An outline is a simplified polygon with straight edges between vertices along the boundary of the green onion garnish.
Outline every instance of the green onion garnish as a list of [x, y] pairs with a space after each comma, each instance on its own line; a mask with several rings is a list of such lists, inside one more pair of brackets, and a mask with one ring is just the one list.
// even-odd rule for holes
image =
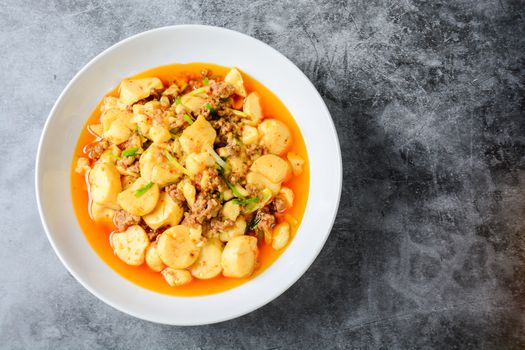
[[122, 157], [127, 157], [134, 156], [138, 154], [138, 148], [136, 147], [132, 147], [134, 148], [129, 148], [122, 151], [121, 156]]
[[244, 197], [235, 186], [230, 183], [227, 179], [224, 173], [224, 168], [221, 166], [219, 166], [218, 169], [219, 174], [222, 178], [226, 184], [232, 191], [235, 196], [240, 198], [244, 198]]
[[235, 109], [229, 108], [225, 108], [225, 109], [238, 116], [243, 117], [248, 117], [249, 115], [245, 112], [240, 111]]
[[168, 160], [172, 163], [173, 163], [176, 168], [184, 174], [190, 176], [190, 172], [178, 162], [178, 160], [170, 154], [170, 152], [166, 149], [165, 155]]
[[183, 117], [183, 118], [188, 124], [192, 125], [194, 121], [188, 114], [184, 114]]
[[144, 186], [136, 191], [135, 193], [135, 197], [140, 197], [146, 193], [153, 185], [154, 183], [152, 182], [150, 182]]
[[206, 149], [210, 155], [214, 158], [215, 162], [222, 168], [223, 168], [226, 166], [226, 162], [218, 155], [211, 145], [207, 144], [206, 147]]
[[207, 103], [206, 107], [209, 111], [213, 111], [211, 110], [213, 109], [211, 103]]
[[208, 77], [206, 77], [203, 79], [203, 83], [206, 87], [209, 83], [209, 81]]
[[238, 198], [233, 200], [233, 203], [240, 205], [246, 205], [252, 203], [257, 203], [261, 200], [257, 197], [253, 197], [249, 198]]
[[228, 186], [232, 191], [235, 196], [240, 198], [244, 198], [244, 197], [239, 191], [236, 187], [236, 186], [233, 185], [227, 181], [226, 182]]
[[200, 88], [199, 88], [192, 91], [187, 94], [191, 95], [194, 95], [203, 93], [208, 89], [204, 87]]
[[258, 211], [249, 222], [247, 226], [247, 230], [249, 231], [255, 229], [260, 221], [262, 216], [258, 215]]
[[178, 95], [175, 99], [175, 105], [180, 105], [182, 104], [181, 97], [179, 96]]

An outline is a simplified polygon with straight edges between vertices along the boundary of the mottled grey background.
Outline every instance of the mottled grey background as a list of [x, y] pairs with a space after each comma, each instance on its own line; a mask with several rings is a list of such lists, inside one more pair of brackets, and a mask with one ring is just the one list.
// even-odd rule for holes
[[[244, 349], [420, 348], [525, 349], [525, 130], [524, 107], [525, 26], [524, 1], [491, 0], [435, 1], [398, 0], [304, 1], [158, 1], [76, 0], [36, 1], [0, 0], [0, 146], [0, 253], [0, 349], [116, 348]], [[75, 73], [100, 51], [129, 36], [154, 27], [186, 23], [201, 23], [227, 27], [254, 36], [285, 54], [306, 73], [321, 93], [335, 121], [343, 151], [344, 183], [340, 209], [331, 237], [313, 266], [289, 291], [270, 304], [240, 319], [209, 326], [183, 328], [157, 325], [132, 318], [110, 308], [83, 289], [60, 264], [46, 238], [38, 218], [33, 185], [35, 152], [41, 129], [56, 98]]]

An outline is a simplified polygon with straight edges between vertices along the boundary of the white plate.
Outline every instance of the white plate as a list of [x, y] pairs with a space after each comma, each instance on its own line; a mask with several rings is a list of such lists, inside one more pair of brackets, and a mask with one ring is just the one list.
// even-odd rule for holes
[[[156, 29], [133, 36], [107, 49], [91, 61], [74, 77], [61, 94], [50, 113], [41, 137], [36, 162], [36, 193], [40, 216], [50, 242], [59, 258], [69, 271], [83, 286], [100, 299], [115, 308], [136, 317], [155, 322], [176, 325], [196, 325], [214, 323], [244, 315], [272, 301], [296, 282], [312, 263], [322, 248], [329, 234], [337, 212], [342, 182], [342, 163], [337, 135], [329, 113], [321, 97], [308, 79], [291, 61], [269, 46], [255, 39], [237, 32], [210, 26], [184, 25]], [[89, 115], [106, 92], [111, 90], [125, 77], [162, 65], [189, 62], [208, 62], [226, 66], [237, 66], [261, 82], [280, 98], [295, 118], [305, 140], [310, 163], [310, 193], [303, 221], [293, 241], [277, 261], [259, 276], [241, 286], [222, 293], [200, 297], [178, 297], [165, 295], [141, 288], [120, 276], [99, 258], [85, 239], [74, 213], [70, 190], [70, 167], [77, 139]]]

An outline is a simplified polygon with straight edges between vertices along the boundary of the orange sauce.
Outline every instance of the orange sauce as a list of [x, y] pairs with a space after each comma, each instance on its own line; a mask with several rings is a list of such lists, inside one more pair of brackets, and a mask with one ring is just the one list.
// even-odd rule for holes
[[[76, 173], [75, 168], [78, 157], [86, 156], [83, 150], [86, 145], [97, 139], [87, 129], [88, 124], [100, 123], [100, 103], [88, 120], [80, 136], [76, 147], [71, 169], [71, 189], [74, 208], [80, 225], [89, 243], [103, 261], [119, 274], [130, 281], [144, 288], [161, 293], [180, 296], [202, 296], [222, 292], [238, 286], [260, 274], [278, 258], [284, 250], [276, 251], [270, 246], [263, 243], [259, 248], [259, 254], [258, 259], [259, 267], [251, 277], [242, 279], [228, 278], [221, 276], [207, 280], [194, 279], [191, 283], [178, 287], [170, 287], [164, 280], [160, 273], [152, 271], [144, 264], [139, 267], [129, 266], [116, 257], [110, 245], [109, 236], [116, 228], [111, 224], [94, 222], [89, 215], [89, 209], [90, 200], [85, 176]], [[305, 159], [304, 171], [300, 176], [294, 177], [283, 185], [292, 189], [295, 195], [293, 208], [288, 209], [285, 213], [297, 219], [297, 226], [292, 225], [292, 239], [302, 219], [306, 205], [309, 187], [309, 167], [305, 144], [299, 129], [292, 116], [283, 103], [268, 89], [249, 75], [243, 73], [244, 83], [248, 92], [255, 91], [259, 94], [265, 118], [274, 118], [283, 121], [291, 130], [293, 142], [289, 150], [296, 152]], [[175, 64], [159, 67], [137, 74], [132, 78], [155, 77], [160, 78], [166, 86], [175, 80], [184, 79], [200, 76], [200, 71], [204, 68], [209, 69], [213, 75], [225, 76], [229, 68], [207, 63], [191, 63], [189, 64]], [[118, 87], [105, 96], [118, 96]], [[282, 216], [277, 220], [285, 220]]]

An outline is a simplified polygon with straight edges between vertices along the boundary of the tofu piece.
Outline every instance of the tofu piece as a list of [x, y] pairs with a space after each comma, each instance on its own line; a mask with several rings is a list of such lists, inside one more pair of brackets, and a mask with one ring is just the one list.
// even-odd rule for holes
[[156, 206], [153, 211], [142, 217], [148, 226], [155, 230], [165, 225], [175, 226], [178, 225], [182, 218], [183, 214], [183, 209], [173, 201], [173, 200], [166, 192], [162, 192], [160, 196]]
[[91, 218], [96, 222], [106, 222], [111, 223], [115, 214], [116, 210], [111, 208], [105, 207], [105, 206], [93, 201], [91, 204], [90, 211]]
[[143, 264], [145, 259], [145, 252], [150, 243], [147, 235], [143, 228], [137, 225], [133, 225], [123, 232], [116, 232], [111, 235], [111, 242], [115, 255], [126, 264], [134, 266], [139, 266]]
[[164, 143], [153, 143], [140, 157], [139, 162], [139, 166], [141, 177], [148, 181], [152, 181], [161, 186], [176, 182], [182, 175], [181, 170], [168, 160], [166, 156], [168, 144]]
[[120, 174], [114, 165], [109, 163], [96, 163], [89, 172], [88, 179], [90, 186], [90, 191], [92, 200], [97, 203], [109, 208], [118, 209], [117, 201], [117, 197], [121, 189]]
[[230, 84], [234, 87], [234, 92], [238, 95], [242, 97], [246, 97], [246, 91], [241, 73], [235, 68], [232, 68], [227, 74], [224, 79], [224, 81]]
[[288, 127], [282, 122], [278, 120], [274, 119], [266, 119], [258, 126], [258, 130], [260, 138], [259, 143], [267, 148], [269, 152], [277, 155], [281, 155], [288, 149], [292, 142], [292, 136], [290, 131]]
[[200, 251], [198, 244], [201, 240], [190, 237], [190, 230], [188, 226], [182, 225], [178, 225], [168, 229], [161, 234], [158, 240], [157, 250], [163, 263], [174, 269], [183, 269], [192, 265], [198, 258]]
[[244, 235], [245, 233], [247, 224], [243, 216], [241, 216], [237, 218], [233, 227], [226, 229], [223, 230], [219, 235], [220, 240], [224, 242], [228, 242], [229, 241], [235, 237]]
[[184, 285], [189, 283], [192, 281], [192, 277], [189, 271], [182, 269], [175, 269], [168, 267], [161, 271], [161, 273], [166, 281], [171, 287], [175, 287]]
[[103, 129], [103, 136], [111, 142], [115, 144], [120, 144], [128, 140], [132, 134], [132, 130], [136, 127], [132, 120], [133, 114], [125, 110], [113, 109], [109, 109], [104, 112], [101, 117], [101, 121]]
[[197, 119], [194, 123], [185, 129], [179, 139], [181, 145], [183, 150], [186, 154], [195, 153], [201, 153], [206, 151], [206, 145], [213, 147], [213, 144], [216, 137], [216, 131], [206, 119], [201, 115]]
[[235, 221], [239, 215], [240, 213], [240, 205], [236, 203], [233, 201], [227, 201], [223, 206], [222, 210], [222, 214], [223, 218], [228, 220]]
[[260, 157], [255, 160], [250, 169], [250, 170], [258, 173], [264, 176], [272, 182], [275, 183], [279, 183], [284, 181], [290, 176], [291, 172], [291, 168], [289, 163], [285, 160], [280, 157], [273, 154], [268, 154]]
[[235, 237], [226, 244], [221, 257], [221, 263], [224, 277], [243, 278], [250, 276], [254, 271], [256, 264], [256, 257], [258, 252], [257, 243], [257, 238], [243, 235]]
[[289, 240], [290, 236], [290, 224], [287, 222], [284, 222], [277, 224], [274, 228], [272, 232], [272, 238], [271, 242], [273, 250], [280, 250], [284, 248], [287, 244]]
[[151, 183], [143, 178], [138, 178], [129, 188], [118, 194], [117, 201], [121, 208], [134, 215], [143, 216], [153, 211], [157, 204], [160, 194], [159, 187], [156, 183]]
[[219, 240], [215, 239], [209, 239], [204, 245], [201, 250], [199, 257], [196, 262], [192, 265], [190, 270], [192, 275], [193, 276], [199, 279], [209, 279], [213, 278], [217, 276], [222, 272], [221, 259], [223, 249], [223, 245]]
[[145, 253], [145, 261], [149, 268], [154, 271], [156, 272], [160, 272], [161, 271], [166, 267], [160, 258], [160, 257], [157, 250], [157, 242], [155, 241], [150, 244], [147, 249]]
[[257, 128], [249, 125], [245, 125], [243, 128], [241, 136], [241, 140], [245, 145], [249, 145], [257, 143], [259, 135], [258, 134]]
[[295, 152], [290, 152], [287, 154], [287, 158], [291, 165], [292, 171], [294, 176], [298, 176], [302, 174], [303, 172], [304, 165], [305, 161], [300, 155]]
[[247, 174], [246, 179], [247, 183], [252, 185], [261, 190], [264, 190], [265, 188], [269, 189], [272, 193], [274, 195], [276, 195], [279, 191], [281, 187], [281, 183], [275, 183], [271, 181], [263, 175], [259, 173], [251, 171]]
[[163, 83], [159, 78], [153, 77], [152, 78], [132, 79], [126, 79], [121, 82], [120, 87], [120, 101], [125, 104], [129, 106], [140, 100], [149, 97], [153, 89], [163, 89]]
[[243, 105], [243, 111], [248, 114], [249, 118], [249, 124], [253, 126], [257, 126], [262, 120], [264, 118], [259, 95], [255, 92], [251, 92], [246, 98]]
[[193, 91], [182, 96], [181, 99], [182, 106], [183, 106], [188, 110], [196, 114], [197, 114], [204, 105], [208, 103], [209, 100], [206, 94], [204, 93], [199, 94], [195, 94]]

